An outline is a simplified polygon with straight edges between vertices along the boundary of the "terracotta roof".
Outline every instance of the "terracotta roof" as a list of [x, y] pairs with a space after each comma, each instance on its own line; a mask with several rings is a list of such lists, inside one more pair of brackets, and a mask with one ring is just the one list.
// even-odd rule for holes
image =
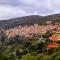
[[50, 40], [55, 41], [59, 41], [60, 39], [60, 35], [56, 34], [58, 35], [53, 34], [52, 37], [49, 37]]
[[55, 43], [51, 43], [46, 47], [51, 48], [55, 48], [59, 47], [59, 44]]

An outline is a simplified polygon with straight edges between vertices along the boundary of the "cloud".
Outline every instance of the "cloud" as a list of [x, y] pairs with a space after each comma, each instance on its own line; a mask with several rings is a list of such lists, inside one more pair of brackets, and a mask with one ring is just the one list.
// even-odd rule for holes
[[60, 13], [60, 0], [0, 0], [0, 19], [12, 18], [16, 17], [14, 18], [18, 17], [30, 15], [48, 15], [56, 13]]
[[37, 13], [33, 12], [34, 13], [29, 13], [26, 11], [18, 7], [7, 5], [0, 5], [0, 20], [6, 19], [19, 17], [31, 15], [33, 14], [34, 15], [39, 15]]
[[60, 0], [51, 0], [51, 4], [52, 8], [60, 8]]
[[15, 17], [27, 15], [27, 13], [23, 10], [17, 7], [10, 6], [4, 5], [0, 5], [0, 19], [12, 18]]

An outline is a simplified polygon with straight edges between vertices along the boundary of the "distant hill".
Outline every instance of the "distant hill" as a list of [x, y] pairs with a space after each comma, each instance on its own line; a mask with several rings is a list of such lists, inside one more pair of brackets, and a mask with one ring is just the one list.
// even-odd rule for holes
[[54, 15], [45, 16], [33, 15], [22, 17], [14, 18], [6, 20], [0, 20], [0, 28], [11, 28], [15, 27], [19, 25], [28, 25], [39, 24], [47, 22], [46, 21], [59, 22], [60, 22], [60, 14], [52, 14]]
[[49, 15], [42, 18], [42, 20], [47, 21], [54, 21], [58, 22], [59, 21], [60, 23], [60, 14], [52, 14], [54, 15]]
[[31, 16], [20, 17], [7, 20], [1, 20], [0, 23], [0, 28], [11, 28], [15, 27], [19, 25], [31, 25], [37, 23], [38, 23], [42, 20], [39, 19], [44, 18], [42, 16], [34, 15], [29, 15]]

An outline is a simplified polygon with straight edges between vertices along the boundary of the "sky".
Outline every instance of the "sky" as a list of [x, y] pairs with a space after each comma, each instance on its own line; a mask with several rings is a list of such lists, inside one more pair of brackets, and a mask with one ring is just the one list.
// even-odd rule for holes
[[32, 15], [40, 15], [44, 16], [53, 14], [60, 13], [60, 0], [0, 0], [0, 20], [13, 18], [25, 16]]

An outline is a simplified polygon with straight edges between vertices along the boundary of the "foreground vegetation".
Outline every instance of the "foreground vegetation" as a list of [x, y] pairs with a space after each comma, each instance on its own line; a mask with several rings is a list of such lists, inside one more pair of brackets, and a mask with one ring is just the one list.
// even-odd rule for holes
[[[9, 37], [5, 34], [2, 35], [0, 41], [0, 60], [34, 60], [32, 59], [37, 60], [60, 60], [60, 46], [57, 48], [49, 48], [51, 49], [47, 48], [48, 44], [52, 42], [48, 37], [49, 37], [53, 34], [49, 32], [48, 32], [43, 35], [42, 36], [44, 38], [39, 40], [37, 35], [35, 35], [34, 33], [33, 38], [28, 38], [22, 37], [18, 35], [17, 36], [12, 38], [7, 38]], [[59, 44], [60, 44], [60, 40], [59, 42], [55, 42]], [[41, 35], [38, 36], [40, 37]]]

